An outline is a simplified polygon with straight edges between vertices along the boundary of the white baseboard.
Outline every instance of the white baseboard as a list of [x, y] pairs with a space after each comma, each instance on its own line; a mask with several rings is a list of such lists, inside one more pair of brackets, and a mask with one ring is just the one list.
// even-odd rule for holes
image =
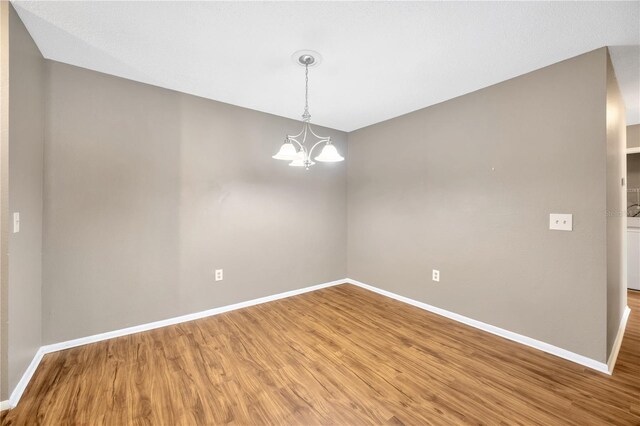
[[9, 400], [4, 400], [6, 401], [0, 401], [0, 411], [2, 411], [6, 410], [10, 408], [10, 405]]
[[9, 401], [2, 401], [0, 407], [12, 408], [16, 406], [39, 364], [45, 354], [123, 336], [190, 321], [293, 296], [345, 283], [352, 284], [365, 289], [420, 308], [476, 328], [543, 351], [607, 374], [611, 374], [620, 348], [630, 309], [626, 308], [614, 346], [614, 349], [609, 359], [609, 365], [538, 340], [497, 327], [415, 300], [351, 279], [347, 278], [299, 289], [199, 312], [122, 329], [43, 346], [38, 351], [11, 395]]
[[158, 328], [190, 321], [215, 315], [239, 309], [289, 297], [345, 283], [347, 281], [343, 279], [334, 281], [251, 300], [190, 314], [117, 330], [84, 337], [58, 343], [42, 346], [38, 351], [16, 387], [11, 394], [9, 401], [9, 408], [15, 407], [18, 403], [22, 395], [44, 355], [50, 353], [75, 347], [150, 330]]
[[18, 403], [23, 393], [31, 379], [43, 357], [45, 353], [41, 347], [37, 352], [18, 383], [11, 394], [9, 400], [9, 408], [14, 408]]
[[630, 307], [626, 306], [622, 317], [620, 323], [619, 327], [613, 347], [607, 364], [608, 368], [609, 374], [612, 374], [622, 344], [624, 333], [626, 329], [627, 321], [631, 312]]
[[234, 304], [185, 315], [140, 325], [94, 335], [53, 344], [43, 346], [45, 353], [54, 352], [70, 348], [113, 338], [150, 330], [158, 328], [190, 321], [215, 315], [247, 307], [281, 299], [305, 293], [340, 284], [345, 283], [343, 279], [303, 288]]
[[600, 372], [608, 374], [612, 372], [605, 363], [569, 351], [547, 343], [513, 332], [479, 321], [421, 302], [348, 278], [346, 282], [420, 308], [456, 321], [528, 346], [585, 366]]

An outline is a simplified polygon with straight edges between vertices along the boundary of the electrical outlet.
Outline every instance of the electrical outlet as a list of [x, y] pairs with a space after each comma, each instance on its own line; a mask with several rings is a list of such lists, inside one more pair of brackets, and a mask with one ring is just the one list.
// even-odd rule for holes
[[549, 225], [549, 229], [551, 230], [572, 231], [572, 214], [550, 214]]
[[215, 272], [215, 281], [222, 281], [223, 279], [223, 269], [216, 269]]
[[434, 270], [436, 269], [432, 270], [432, 280], [436, 282], [439, 282], [440, 280], [440, 274], [439, 270]]

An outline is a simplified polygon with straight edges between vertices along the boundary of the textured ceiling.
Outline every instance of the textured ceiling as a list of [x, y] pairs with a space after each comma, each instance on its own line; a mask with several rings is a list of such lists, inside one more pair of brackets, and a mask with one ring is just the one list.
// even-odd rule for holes
[[606, 45], [612, 46], [612, 56], [627, 108], [627, 119], [630, 124], [640, 123], [640, 2], [267, 2], [185, 2], [13, 1], [14, 6], [46, 58], [277, 115], [299, 118], [303, 108], [303, 69], [293, 64], [290, 55], [300, 49], [313, 49], [323, 54], [323, 64], [310, 70], [310, 103], [313, 122], [333, 128], [350, 131], [461, 95]]

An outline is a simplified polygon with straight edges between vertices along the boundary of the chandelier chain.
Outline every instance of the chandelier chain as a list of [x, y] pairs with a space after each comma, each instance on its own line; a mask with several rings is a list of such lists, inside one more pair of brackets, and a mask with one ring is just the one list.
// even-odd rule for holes
[[305, 64], [305, 108], [303, 116], [303, 119], [308, 120], [310, 119], [310, 116], [308, 102], [308, 64]]

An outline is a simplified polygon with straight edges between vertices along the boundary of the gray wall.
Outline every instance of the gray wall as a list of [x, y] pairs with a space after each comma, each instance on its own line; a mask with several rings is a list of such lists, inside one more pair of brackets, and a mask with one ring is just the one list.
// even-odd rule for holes
[[[55, 62], [48, 62], [47, 122], [45, 164], [43, 325], [44, 343], [57, 342], [185, 314], [343, 278], [346, 274], [346, 163], [318, 164], [308, 172], [272, 159], [286, 133], [299, 132], [300, 122], [195, 97]], [[322, 128], [321, 133], [331, 135], [340, 151], [346, 153], [346, 134]], [[224, 268], [224, 282], [214, 282], [215, 268]]]
[[9, 108], [9, 213], [20, 212], [20, 233], [9, 232], [8, 299], [8, 380], [9, 390], [14, 388], [41, 345], [41, 299], [42, 253], [43, 172], [45, 81], [45, 62], [35, 44], [13, 8], [10, 7], [10, 32], [9, 71], [10, 85]]
[[625, 108], [610, 58], [607, 52], [606, 101], [606, 141], [607, 163], [607, 219], [607, 359], [611, 353], [626, 304], [626, 224], [626, 186], [622, 186], [622, 180], [626, 175], [626, 139]]
[[8, 350], [8, 250], [9, 221], [8, 190], [8, 126], [9, 122], [8, 118], [9, 102], [8, 97], [9, 79], [9, 2], [0, 2], [0, 401], [5, 401], [8, 397]]
[[[607, 353], [606, 159], [605, 115], [607, 52], [603, 48], [431, 107], [350, 133], [348, 167], [348, 277], [361, 281], [605, 362]], [[573, 213], [574, 232], [549, 231], [549, 213]], [[431, 281], [431, 269], [441, 270], [440, 283]]]

